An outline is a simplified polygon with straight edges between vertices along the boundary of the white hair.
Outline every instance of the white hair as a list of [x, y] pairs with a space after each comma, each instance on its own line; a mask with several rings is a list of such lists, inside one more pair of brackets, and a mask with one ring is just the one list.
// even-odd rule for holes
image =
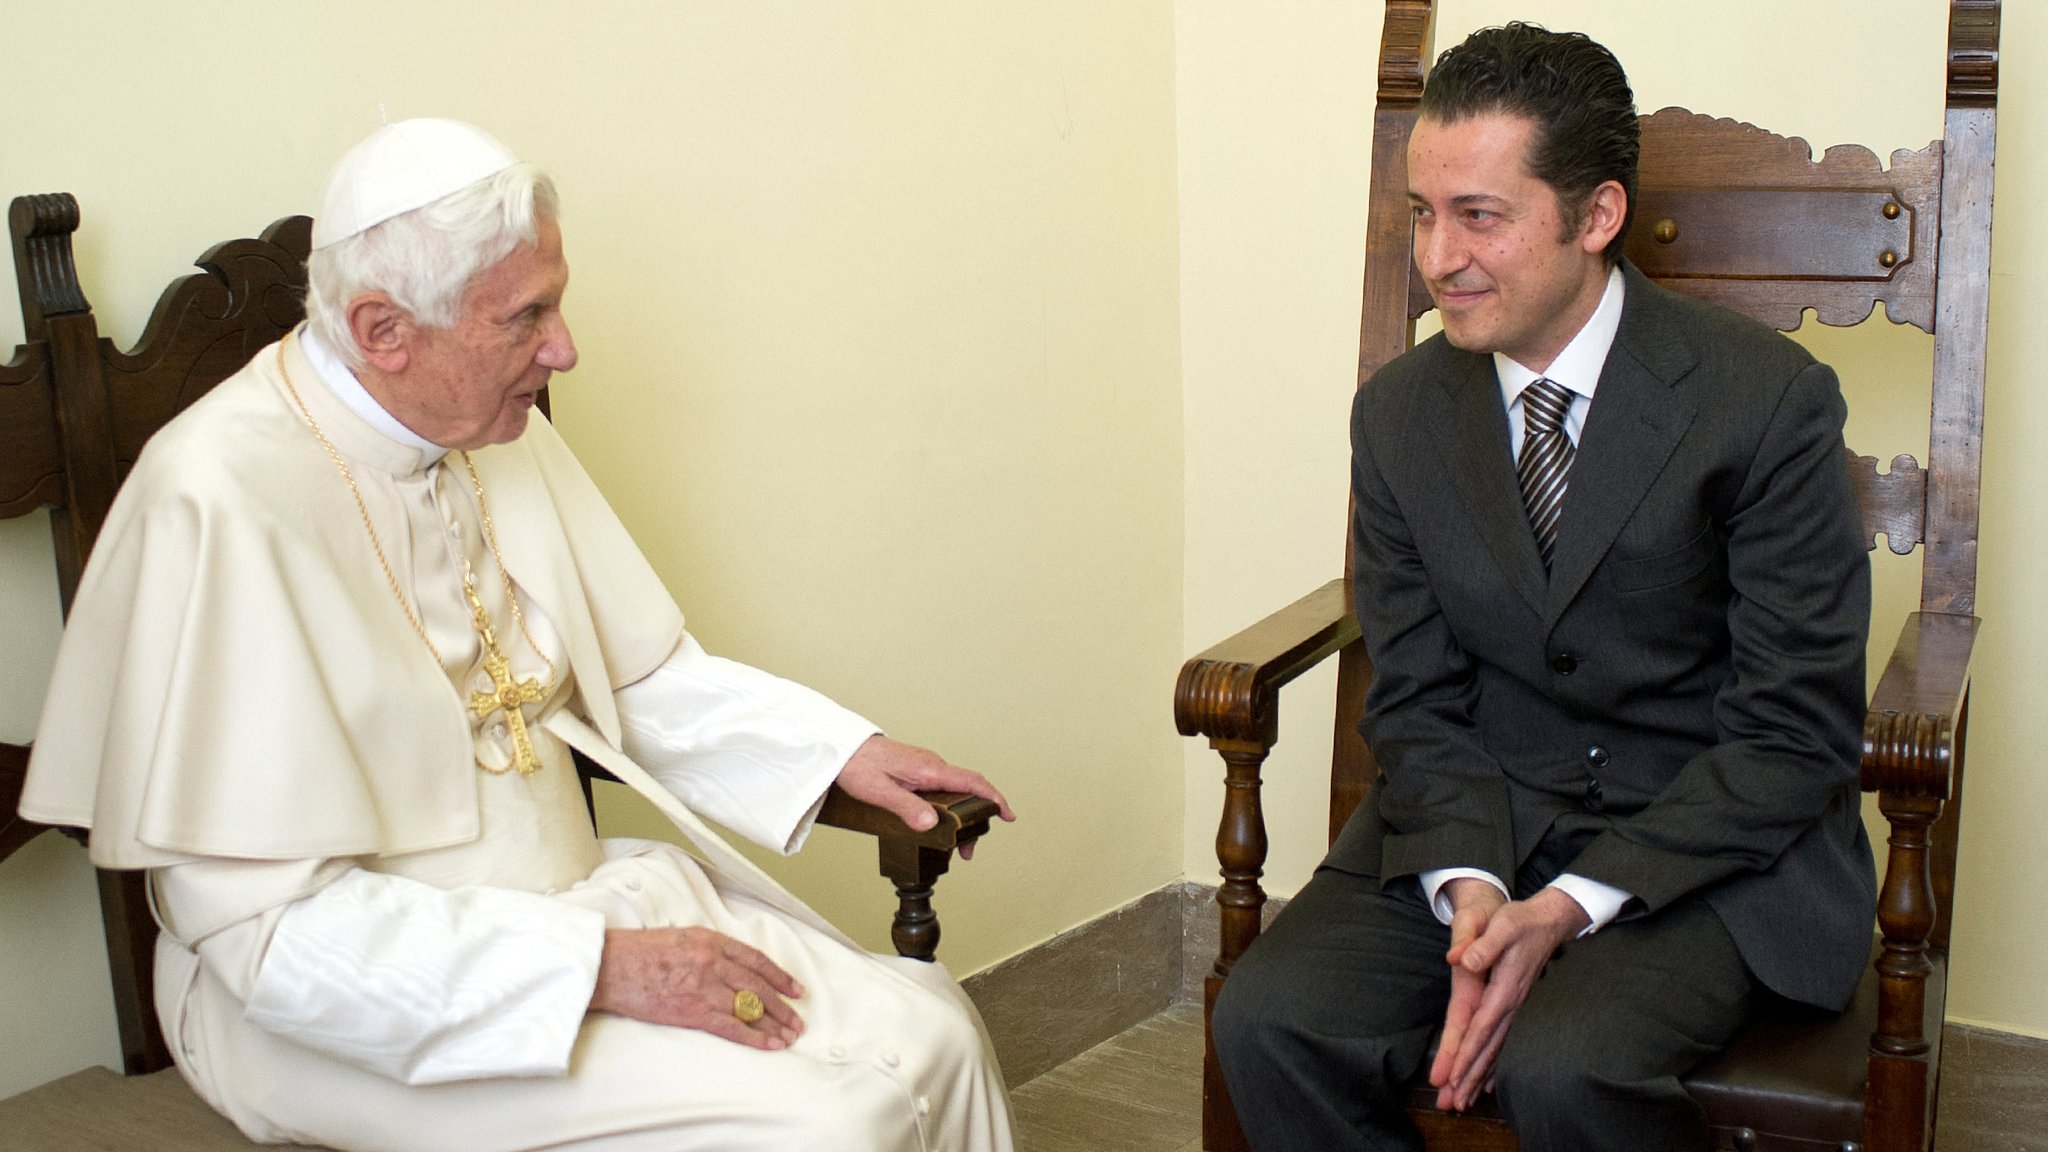
[[519, 163], [457, 192], [311, 252], [308, 262], [307, 320], [320, 339], [357, 369], [366, 361], [350, 330], [347, 309], [353, 300], [366, 292], [384, 292], [420, 326], [439, 329], [452, 328], [459, 318], [462, 297], [471, 281], [520, 246], [537, 243], [540, 219], [558, 216], [558, 195], [550, 178], [531, 164]]

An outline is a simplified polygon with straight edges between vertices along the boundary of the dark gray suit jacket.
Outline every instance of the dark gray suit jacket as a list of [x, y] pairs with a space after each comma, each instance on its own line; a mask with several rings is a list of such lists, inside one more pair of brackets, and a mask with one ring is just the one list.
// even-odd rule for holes
[[1492, 357], [1455, 350], [1439, 335], [1386, 366], [1360, 390], [1353, 413], [1355, 597], [1374, 671], [1362, 729], [1384, 774], [1330, 852], [1328, 866], [1393, 883], [1441, 866], [1482, 867], [1524, 894], [1559, 871], [1571, 871], [1635, 894], [1623, 917], [1648, 915], [1695, 892], [1718, 913], [1754, 974], [1779, 994], [1829, 1008], [1846, 1004], [1869, 953], [1875, 902], [1874, 866], [1859, 812], [1858, 782], [1870, 569], [1841, 439], [1845, 410], [1834, 373], [1786, 338], [1732, 313], [1668, 292], [1625, 265], [1625, 308], [1581, 436], [1547, 580], [1521, 501]]

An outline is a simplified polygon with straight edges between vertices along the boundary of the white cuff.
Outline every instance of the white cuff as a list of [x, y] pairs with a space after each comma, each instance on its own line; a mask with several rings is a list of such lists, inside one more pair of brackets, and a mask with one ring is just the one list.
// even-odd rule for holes
[[1548, 886], [1562, 891], [1576, 901], [1589, 916], [1591, 922], [1574, 937], [1582, 938], [1603, 928], [1615, 918], [1633, 894], [1604, 883], [1571, 873], [1565, 873], [1554, 879]]
[[402, 877], [355, 870], [285, 909], [263, 955], [244, 1014], [252, 1025], [399, 1082], [417, 1085], [491, 1077], [564, 1075], [595, 987], [604, 942], [604, 914], [533, 893], [485, 887], [444, 890]]
[[1423, 896], [1440, 922], [1449, 926], [1455, 911], [1448, 893], [1443, 890], [1450, 880], [1465, 878], [1481, 879], [1492, 885], [1505, 898], [1512, 897], [1502, 880], [1479, 868], [1454, 867], [1426, 871], [1419, 875]]

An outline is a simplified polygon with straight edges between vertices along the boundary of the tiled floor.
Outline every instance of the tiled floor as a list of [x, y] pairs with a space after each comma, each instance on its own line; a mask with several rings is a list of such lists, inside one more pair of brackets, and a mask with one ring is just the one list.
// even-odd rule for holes
[[[1201, 1013], [1199, 1004], [1184, 1001], [1013, 1091], [1019, 1152], [1199, 1152]], [[1942, 1152], [2048, 1152], [2048, 1042], [1952, 1027], [1947, 1037], [1937, 1145]]]
[[1940, 1152], [2048, 1152], [2048, 1041], [1977, 1029], [1962, 1030], [1952, 1027], [1946, 1031], [1936, 1144]]
[[1200, 1085], [1203, 1041], [1200, 1003], [1180, 1003], [1013, 1090], [1018, 1152], [1200, 1152]]

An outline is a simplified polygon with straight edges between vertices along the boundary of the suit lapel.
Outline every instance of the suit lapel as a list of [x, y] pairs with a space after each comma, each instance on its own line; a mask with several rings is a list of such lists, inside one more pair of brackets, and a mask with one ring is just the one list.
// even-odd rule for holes
[[1534, 613], [1542, 614], [1545, 604], [1545, 574], [1516, 479], [1508, 443], [1508, 425], [1490, 355], [1456, 353], [1454, 369], [1440, 390], [1428, 390], [1422, 415], [1442, 451], [1459, 498], [1497, 565]]
[[1674, 386], [1691, 371], [1696, 360], [1676, 329], [1665, 317], [1660, 289], [1629, 266], [1621, 322], [1606, 361], [1569, 478], [1542, 614], [1546, 630], [1554, 626], [1605, 556], [1692, 423], [1697, 409]]

